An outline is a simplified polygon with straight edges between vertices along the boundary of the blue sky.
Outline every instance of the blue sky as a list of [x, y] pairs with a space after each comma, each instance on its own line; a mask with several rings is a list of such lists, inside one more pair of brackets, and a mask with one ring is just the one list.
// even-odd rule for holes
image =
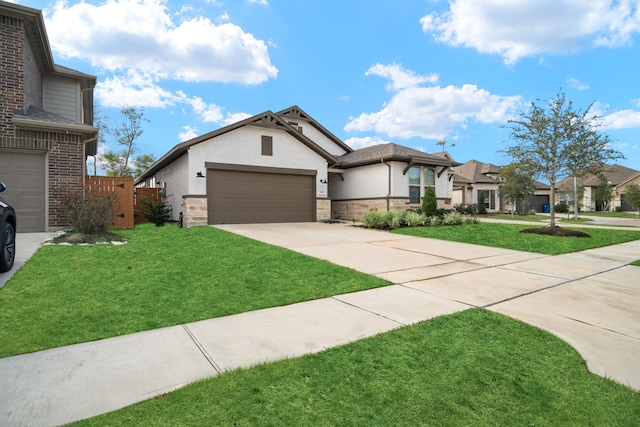
[[[442, 150], [435, 142], [447, 138], [447, 150], [459, 163], [474, 159], [501, 165], [510, 161], [502, 152], [510, 143], [508, 130], [502, 127], [511, 116], [527, 108], [531, 101], [551, 99], [561, 91], [582, 110], [594, 102], [593, 110], [603, 115], [603, 129], [613, 139], [613, 147], [627, 158], [617, 163], [640, 171], [640, 0], [523, 0], [510, 2], [501, 0], [340, 0], [220, 0], [198, 1], [121, 0], [59, 1], [19, 0], [22, 5], [44, 10], [48, 34], [56, 63], [98, 76], [95, 101], [99, 111], [116, 120], [122, 106], [142, 107], [149, 120], [138, 143], [139, 153], [151, 153], [157, 158], [182, 141], [267, 110], [277, 111], [296, 104], [352, 147], [358, 148], [377, 143], [393, 142], [432, 153]], [[109, 150], [118, 148], [113, 140], [106, 139]]]

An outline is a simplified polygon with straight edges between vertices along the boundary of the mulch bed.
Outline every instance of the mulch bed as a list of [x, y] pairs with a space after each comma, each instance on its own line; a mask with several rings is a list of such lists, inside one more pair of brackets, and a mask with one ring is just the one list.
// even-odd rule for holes
[[524, 233], [537, 234], [554, 236], [565, 237], [570, 237], [588, 238], [592, 237], [588, 234], [580, 231], [565, 229], [558, 226], [551, 227], [550, 225], [546, 227], [529, 229], [522, 230], [519, 232]]
[[74, 245], [77, 244], [88, 244], [105, 243], [120, 242], [127, 241], [123, 237], [113, 233], [91, 234], [85, 234], [71, 231], [54, 238], [51, 243], [58, 244], [66, 243]]

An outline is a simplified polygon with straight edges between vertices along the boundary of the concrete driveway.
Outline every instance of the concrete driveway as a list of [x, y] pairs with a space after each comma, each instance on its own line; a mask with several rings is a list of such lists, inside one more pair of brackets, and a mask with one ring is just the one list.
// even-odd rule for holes
[[[425, 312], [424, 306], [416, 306], [413, 299], [428, 300], [453, 312], [465, 307], [484, 307], [549, 331], [568, 342], [581, 354], [591, 372], [640, 390], [640, 272], [640, 268], [627, 265], [640, 258], [640, 241], [564, 255], [553, 256], [399, 235], [341, 224], [301, 223], [286, 224], [223, 225], [219, 228], [264, 242], [283, 247], [389, 280], [398, 286], [335, 297], [385, 316], [385, 311], [395, 311], [404, 306], [409, 315]], [[376, 293], [397, 294], [399, 299], [388, 296], [377, 298]]]

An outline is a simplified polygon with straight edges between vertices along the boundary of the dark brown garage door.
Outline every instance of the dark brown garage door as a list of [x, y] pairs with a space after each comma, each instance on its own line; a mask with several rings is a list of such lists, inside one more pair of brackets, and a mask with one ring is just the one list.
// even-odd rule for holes
[[207, 169], [207, 176], [208, 220], [209, 224], [240, 223], [308, 222], [315, 221], [315, 174], [299, 174], [297, 170], [274, 169], [268, 172], [262, 167], [259, 171]]
[[1, 196], [16, 210], [18, 232], [33, 232], [45, 230], [45, 212], [46, 208], [45, 197], [46, 192], [45, 163], [46, 158], [44, 153], [32, 152], [27, 153], [8, 151], [0, 151], [0, 181], [4, 182], [8, 188]]

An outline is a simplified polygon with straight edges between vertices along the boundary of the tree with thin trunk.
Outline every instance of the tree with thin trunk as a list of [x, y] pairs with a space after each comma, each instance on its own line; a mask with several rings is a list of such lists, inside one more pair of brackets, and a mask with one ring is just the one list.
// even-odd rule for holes
[[637, 211], [640, 217], [640, 185], [633, 183], [625, 186], [625, 201], [631, 205], [633, 209]]
[[535, 185], [533, 180], [527, 175], [522, 173], [517, 169], [517, 165], [513, 163], [499, 169], [499, 184], [498, 193], [500, 198], [512, 205], [511, 215], [513, 216], [518, 204], [521, 204], [524, 210], [524, 202], [532, 197], [535, 193]]
[[137, 151], [137, 142], [139, 138], [143, 133], [143, 122], [149, 122], [144, 116], [144, 110], [133, 107], [125, 107], [121, 109], [121, 116], [115, 127], [111, 128], [104, 126], [103, 132], [111, 134], [115, 137], [116, 141], [123, 149], [119, 151], [107, 151], [98, 157], [108, 176], [134, 176], [144, 171], [146, 167], [153, 163], [153, 156], [149, 154], [144, 154], [134, 158], [134, 155]]
[[[567, 176], [580, 176], [587, 173], [599, 173], [603, 166], [608, 161], [624, 158], [622, 154], [611, 148], [609, 136], [600, 132], [601, 116], [591, 111], [593, 103], [584, 111], [574, 107], [573, 103], [567, 100], [566, 95], [562, 92], [542, 106], [532, 102], [528, 110], [520, 113], [515, 119], [509, 120], [505, 126], [511, 130], [512, 145], [503, 151], [513, 158], [519, 170], [534, 178], [540, 178], [549, 182], [551, 198], [554, 196], [557, 181]], [[556, 227], [554, 203], [550, 204], [551, 227]]]
[[606, 177], [602, 173], [598, 175], [598, 183], [595, 188], [595, 197], [596, 201], [600, 203], [602, 211], [609, 211], [609, 205], [612, 199], [612, 185], [608, 181]]

